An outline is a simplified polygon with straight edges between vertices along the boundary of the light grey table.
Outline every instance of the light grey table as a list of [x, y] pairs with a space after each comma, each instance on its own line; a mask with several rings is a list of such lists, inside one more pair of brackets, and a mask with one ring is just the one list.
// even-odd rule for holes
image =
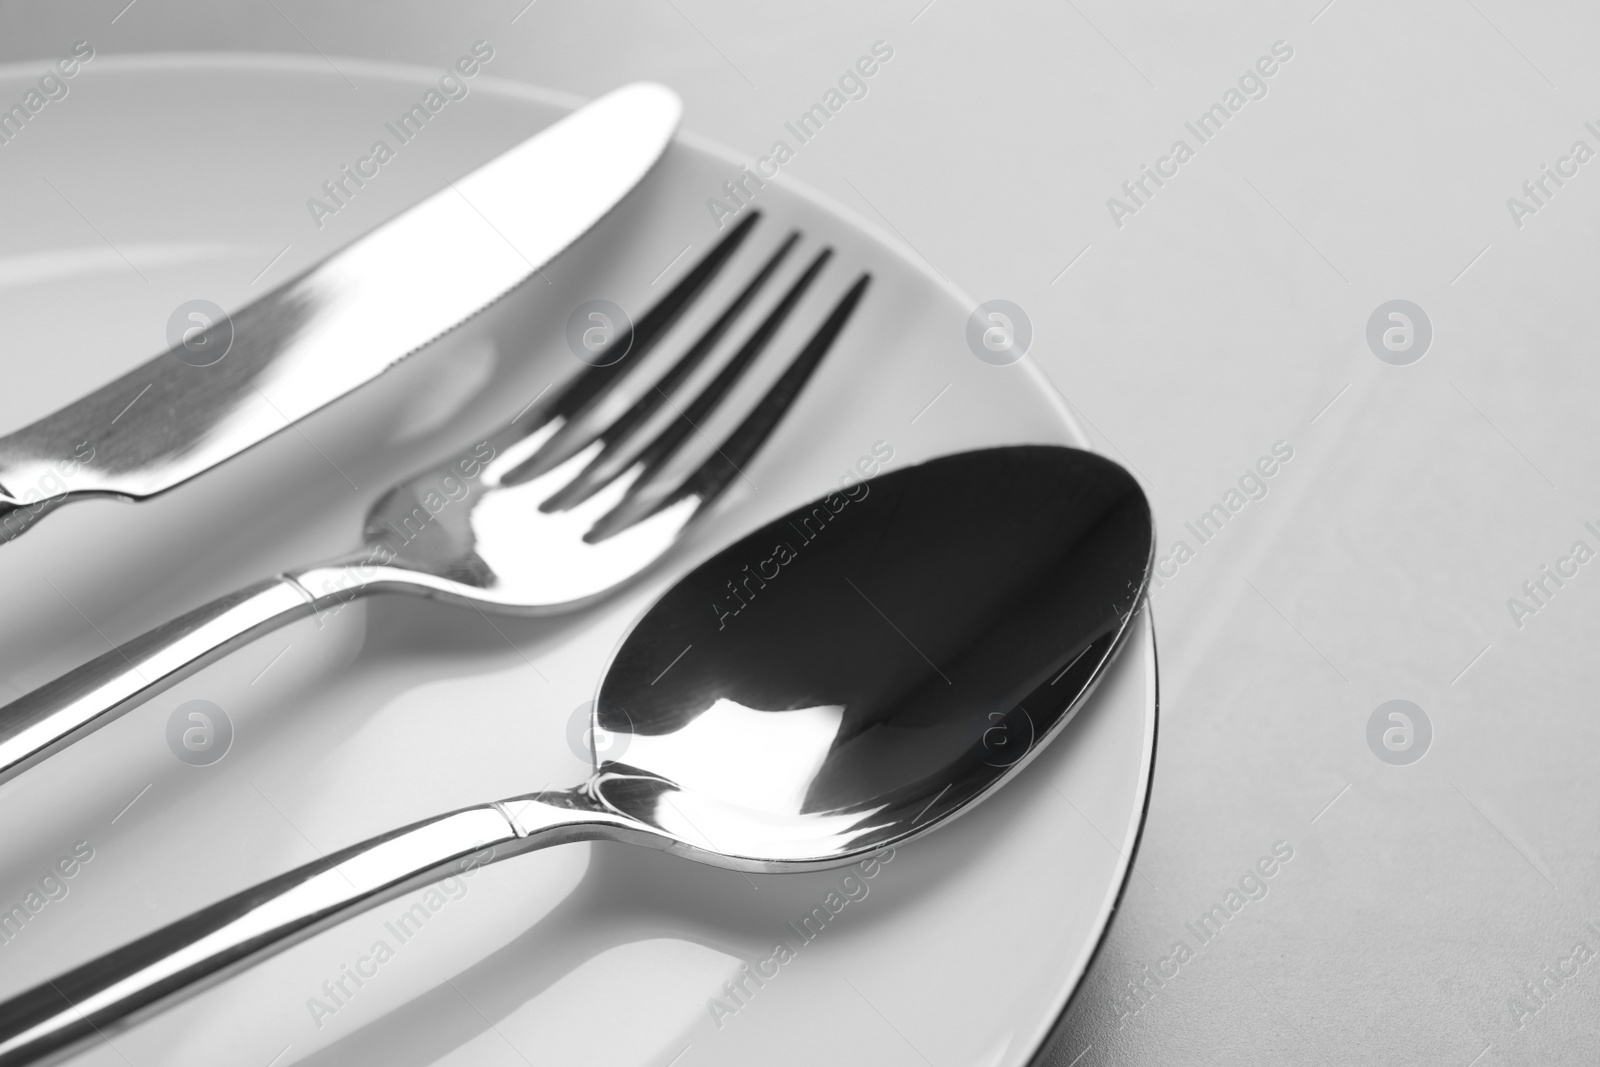
[[1138, 471], [1158, 508], [1163, 580], [1153, 595], [1162, 657], [1162, 728], [1155, 789], [1137, 868], [1098, 960], [1044, 1057], [1052, 1065], [1119, 1063], [1581, 1063], [1600, 1049], [1600, 929], [1594, 642], [1600, 590], [1596, 359], [1600, 146], [1599, 10], [1576, 2], [1535, 7], [1491, 0], [1405, 6], [1346, 0], [1218, 5], [996, 2], [741, 4], [723, 1], [390, 3], [331, 10], [300, 0], [221, 6], [190, 0], [98, 0], [39, 9], [0, 4], [0, 61], [57, 55], [81, 38], [105, 53], [218, 48], [313, 52], [442, 65], [477, 38], [497, 48], [496, 73], [589, 96], [636, 77], [664, 80], [687, 98], [686, 125], [759, 158], [878, 41], [894, 54], [783, 169], [875, 219], [976, 299], [1007, 298], [1027, 311], [1036, 358], [1106, 449]]

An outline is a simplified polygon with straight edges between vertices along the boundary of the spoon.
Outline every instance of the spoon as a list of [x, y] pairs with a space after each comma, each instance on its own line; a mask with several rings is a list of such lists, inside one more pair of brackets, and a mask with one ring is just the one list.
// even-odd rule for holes
[[1154, 541], [1149, 505], [1131, 475], [1110, 460], [1071, 448], [1027, 444], [946, 456], [842, 488], [743, 537], [680, 579], [636, 623], [613, 657], [594, 704], [592, 734], [605, 757], [584, 784], [462, 809], [360, 843], [226, 899], [0, 1004], [0, 1067], [65, 1053], [359, 912], [457, 872], [547, 846], [588, 839], [635, 842], [736, 871], [789, 872], [840, 866], [928, 832], [971, 807], [1020, 770], [1081, 706], [1119, 651], [1145, 590]]

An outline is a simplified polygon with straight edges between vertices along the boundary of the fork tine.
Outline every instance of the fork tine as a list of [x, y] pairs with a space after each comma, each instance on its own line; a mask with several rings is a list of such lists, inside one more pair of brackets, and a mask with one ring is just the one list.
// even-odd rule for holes
[[639, 493], [653, 471], [648, 469], [634, 481], [627, 495], [613, 510], [601, 517], [584, 537], [585, 542], [597, 543], [688, 497], [699, 496], [696, 514], [713, 502], [740, 473], [742, 468], [761, 448], [792, 405], [849, 320], [869, 286], [872, 274], [864, 272], [837, 303], [827, 318], [769, 390], [724, 442], [672, 492], [651, 502]]
[[650, 419], [714, 348], [754, 297], [765, 285], [801, 237], [798, 231], [792, 231], [755, 276], [670, 370], [636, 401], [632, 407], [609, 426], [590, 437], [580, 447], [586, 447], [594, 440], [604, 440], [604, 449], [570, 483], [541, 504], [540, 509], [546, 513], [575, 507], [600, 490], [621, 472], [620, 461], [634, 431]]
[[[637, 455], [628, 470], [643, 469], [633, 480], [633, 488], [643, 485], [666, 463], [684, 441], [736, 385], [765, 349], [833, 253], [831, 248], [825, 248], [815, 256], [806, 269], [713, 379], [686, 408], [677, 408], [678, 417], [670, 423]], [[618, 472], [595, 488], [602, 489], [623, 472]], [[631, 487], [626, 495], [634, 495]]]
[[[691, 433], [698, 432], [699, 425], [736, 385], [765, 349], [833, 253], [831, 248], [824, 248], [812, 260], [805, 270], [713, 379], [685, 409], [674, 406], [678, 417], [669, 423], [634, 459], [626, 470], [637, 472], [619, 507], [623, 506], [671, 457]], [[605, 488], [625, 471], [616, 471], [595, 485], [591, 492]]]
[[[565, 427], [573, 425], [633, 368], [639, 364], [695, 300], [737, 250], [760, 218], [760, 211], [754, 211], [706, 253], [674, 287], [633, 324], [624, 357], [608, 365], [590, 367], [566, 383], [558, 393], [521, 420], [521, 429], [527, 434], [561, 417]], [[571, 444], [572, 435], [558, 431], [528, 458], [507, 472], [502, 480], [506, 485], [525, 481], [544, 473], [580, 449]], [[625, 343], [620, 337], [613, 344]]]

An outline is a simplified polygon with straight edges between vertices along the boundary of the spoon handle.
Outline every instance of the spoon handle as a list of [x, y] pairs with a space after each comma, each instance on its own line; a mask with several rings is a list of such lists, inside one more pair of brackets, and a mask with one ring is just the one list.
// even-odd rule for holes
[[143, 634], [0, 708], [0, 783], [100, 727], [230, 651], [288, 623], [311, 615], [319, 602], [291, 577], [279, 576], [230, 593]]
[[[0, 1004], [0, 1067], [34, 1063], [64, 1055], [81, 1043], [128, 1025], [345, 919], [435, 881], [538, 848], [611, 834], [603, 827], [616, 825], [618, 818], [572, 794], [555, 793], [555, 804], [535, 797], [478, 806], [431, 818], [355, 845], [260, 884], [159, 929]], [[506, 807], [516, 803], [515, 821]]]

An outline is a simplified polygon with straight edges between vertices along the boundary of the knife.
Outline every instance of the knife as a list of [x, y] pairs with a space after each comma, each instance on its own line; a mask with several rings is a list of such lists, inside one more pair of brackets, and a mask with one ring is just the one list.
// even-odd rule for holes
[[89, 395], [0, 440], [0, 542], [15, 538], [52, 509], [76, 498], [108, 495], [136, 502], [165, 491], [231, 458], [373, 378], [510, 292], [591, 228], [643, 178], [670, 142], [682, 112], [678, 97], [660, 84], [639, 83], [617, 88], [407, 210], [263, 297], [186, 337], [184, 341]]

